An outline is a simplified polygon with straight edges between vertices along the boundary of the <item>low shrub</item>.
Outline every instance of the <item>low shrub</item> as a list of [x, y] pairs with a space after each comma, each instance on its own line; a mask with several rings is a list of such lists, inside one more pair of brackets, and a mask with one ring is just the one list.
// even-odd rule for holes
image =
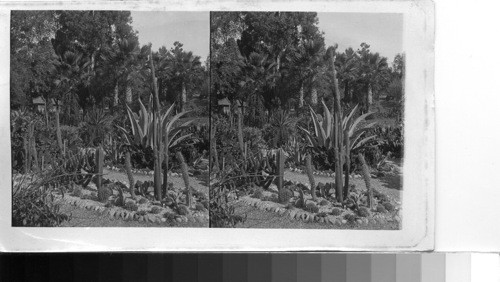
[[136, 215], [143, 216], [145, 216], [148, 212], [145, 210], [140, 210], [136, 212]]
[[150, 209], [150, 213], [155, 214], [159, 214], [161, 212], [162, 208], [158, 206], [152, 206], [151, 211]]
[[92, 193], [90, 194], [83, 194], [81, 197], [81, 199], [86, 199], [96, 201], [98, 200], [96, 195], [93, 195]]
[[98, 201], [104, 203], [108, 201], [110, 196], [113, 194], [111, 189], [108, 187], [104, 187], [106, 188], [102, 188], [99, 192], [98, 190]]
[[195, 210], [198, 211], [204, 211], [206, 210], [205, 206], [201, 203], [199, 203], [199, 202], [195, 204]]
[[382, 203], [382, 204], [387, 211], [390, 212], [394, 211], [395, 209], [394, 205], [389, 202], [386, 202]]
[[55, 202], [50, 189], [40, 188], [31, 186], [30, 187], [18, 189], [13, 196], [12, 225], [15, 226], [50, 227], [57, 226], [61, 224], [61, 223], [70, 219], [70, 217], [60, 211], [60, 206]]
[[251, 196], [252, 198], [261, 199], [263, 196], [263, 191], [260, 187], [260, 189], [256, 189]]
[[83, 193], [82, 191], [82, 187], [78, 185], [73, 185], [73, 190], [71, 194], [71, 196], [77, 197], [81, 197]]
[[368, 217], [370, 216], [370, 212], [368, 208], [364, 207], [360, 207], [357, 212], [358, 216], [361, 217]]
[[179, 215], [187, 215], [189, 214], [189, 210], [187, 206], [183, 205], [178, 205], [176, 210]]
[[382, 203], [389, 202], [389, 199], [387, 195], [380, 193], [376, 196], [374, 197], [377, 198], [379, 201], [380, 202]]
[[320, 217], [326, 217], [327, 215], [327, 213], [325, 212], [321, 212], [317, 213], [317, 216]]
[[287, 188], [283, 188], [278, 194], [278, 202], [282, 204], [284, 204], [288, 203], [293, 196], [294, 196], [293, 191]]
[[385, 207], [381, 204], [379, 204], [376, 209], [377, 212], [382, 213], [387, 213], [387, 211]]
[[149, 201], [145, 198], [140, 198], [138, 202], [140, 204], [144, 204], [148, 202]]
[[341, 215], [343, 212], [343, 210], [339, 208], [333, 208], [331, 212], [332, 215], [337, 216]]
[[328, 201], [324, 199], [322, 200], [321, 200], [319, 204], [320, 206], [324, 206], [329, 204], [329, 201]]
[[202, 200], [200, 203], [202, 204], [204, 208], [208, 210], [209, 208], [209, 201], [207, 200]]
[[357, 218], [355, 217], [357, 216], [352, 213], [348, 213], [344, 215], [344, 219], [348, 222], [350, 223], [354, 223], [355, 222]]
[[314, 213], [318, 213], [319, 211], [319, 209], [317, 205], [315, 204], [317, 203], [311, 202], [307, 202], [304, 208], [307, 211]]
[[129, 201], [125, 203], [124, 208], [130, 211], [137, 211], [138, 209], [138, 208], [137, 204], [131, 201]]
[[168, 221], [174, 221], [176, 219], [177, 215], [171, 212], [168, 212], [164, 214], [163, 217]]

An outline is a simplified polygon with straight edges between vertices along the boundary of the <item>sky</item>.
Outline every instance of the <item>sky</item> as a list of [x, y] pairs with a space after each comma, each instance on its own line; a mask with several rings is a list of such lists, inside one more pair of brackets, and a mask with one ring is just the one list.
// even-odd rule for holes
[[402, 40], [403, 32], [403, 14], [365, 13], [318, 13], [319, 25], [319, 29], [324, 32], [325, 42], [326, 46], [330, 46], [336, 43], [339, 45], [339, 51], [343, 51], [350, 46], [356, 51], [360, 46], [360, 44], [364, 42], [370, 45], [371, 52], [378, 52], [383, 56], [388, 57], [388, 62], [392, 62], [396, 54], [403, 52], [403, 44]]
[[[366, 42], [371, 46], [371, 50], [387, 57], [389, 62], [393, 61], [395, 55], [403, 51], [402, 37], [403, 33], [403, 14], [367, 13], [318, 13], [319, 25], [320, 30], [324, 32], [326, 46], [338, 44], [341, 51], [351, 46], [356, 51], [362, 42]], [[201, 61], [205, 62], [209, 52], [209, 12], [138, 12], [132, 11], [132, 27], [138, 31], [139, 41], [141, 45], [152, 43], [154, 51], [165, 45], [169, 50], [175, 41], [179, 41], [184, 44], [184, 49], [201, 57]]]
[[133, 29], [137, 30], [140, 44], [144, 45], [151, 42], [154, 50], [158, 50], [162, 45], [170, 49], [175, 41], [181, 42], [185, 51], [192, 51], [194, 55], [200, 56], [202, 62], [205, 62], [209, 52], [209, 12], [161, 12], [151, 11], [143, 12], [131, 11], [132, 20], [132, 24]]

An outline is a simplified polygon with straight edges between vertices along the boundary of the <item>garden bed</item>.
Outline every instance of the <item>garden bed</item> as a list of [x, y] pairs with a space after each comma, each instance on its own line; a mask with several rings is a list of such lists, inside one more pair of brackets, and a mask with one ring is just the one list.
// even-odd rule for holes
[[[122, 172], [105, 169], [105, 186], [119, 186], [123, 187], [123, 193], [124, 203], [117, 204], [119, 197], [119, 193], [117, 189], [111, 189], [112, 193], [106, 201], [99, 201], [95, 185], [91, 182], [84, 190], [80, 187], [63, 195], [59, 193], [56, 196], [56, 202], [63, 205], [63, 212], [78, 213], [82, 211], [76, 211], [70, 207], [73, 207], [97, 213], [100, 217], [113, 220], [132, 221], [148, 223], [152, 225], [166, 225], [174, 226], [181, 225], [208, 226], [208, 187], [203, 186], [203, 180], [194, 177], [190, 177], [193, 196], [191, 208], [184, 205], [185, 199], [185, 195], [181, 176], [174, 173], [169, 176], [169, 187], [172, 189], [167, 191], [167, 196], [162, 201], [155, 201], [153, 195], [153, 186], [148, 187], [145, 195], [137, 195], [136, 199], [132, 199], [130, 193], [125, 191], [126, 185], [126, 176]], [[135, 174], [134, 177], [139, 182], [147, 183], [153, 179], [146, 173], [141, 174]], [[80, 220], [77, 226], [84, 226], [87, 224], [94, 224], [86, 220]], [[74, 226], [71, 216], [70, 221], [62, 226]], [[176, 199], [179, 203], [173, 204], [171, 197]], [[102, 224], [109, 224], [108, 220], [104, 219]], [[116, 224], [111, 223], [112, 226]]]
[[[236, 227], [265, 228], [328, 228], [339, 229], [396, 230], [401, 228], [401, 214], [400, 187], [387, 185], [383, 178], [372, 179], [372, 187], [374, 191], [374, 204], [372, 210], [368, 209], [365, 203], [359, 205], [359, 209], [355, 209], [344, 206], [331, 199], [331, 191], [327, 198], [319, 197], [313, 202], [308, 185], [302, 183], [307, 183], [307, 176], [296, 172], [286, 171], [285, 176], [285, 188], [293, 186], [298, 187], [304, 191], [303, 203], [298, 203], [300, 199], [299, 192], [295, 191], [289, 201], [280, 203], [277, 189], [275, 185], [271, 185], [267, 191], [257, 187], [239, 191], [230, 195], [233, 200], [231, 204], [235, 209], [235, 214], [247, 219], [243, 223], [239, 223]], [[315, 180], [320, 185], [331, 186], [332, 177], [315, 176]], [[350, 180], [354, 187], [364, 187], [363, 180], [354, 178]], [[356, 195], [365, 195], [366, 189], [353, 188]]]

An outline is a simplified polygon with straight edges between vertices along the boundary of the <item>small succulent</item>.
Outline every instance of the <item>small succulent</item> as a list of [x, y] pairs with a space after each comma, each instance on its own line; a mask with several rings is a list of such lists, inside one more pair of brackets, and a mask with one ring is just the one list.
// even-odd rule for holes
[[278, 192], [278, 202], [282, 204], [284, 204], [288, 203], [293, 196], [294, 196], [293, 191], [285, 187], [286, 188], [284, 188]]
[[82, 187], [78, 185], [73, 185], [73, 192], [72, 190], [71, 196], [80, 197], [82, 196]]
[[166, 219], [168, 220], [166, 221], [171, 221], [175, 220], [176, 216], [177, 215], [171, 212], [166, 212], [168, 213], [165, 213], [163, 217]]
[[176, 210], [179, 215], [187, 215], [189, 214], [189, 210], [187, 206], [180, 204], [182, 205], [178, 205]]
[[329, 204], [329, 201], [328, 201], [324, 199], [322, 200], [321, 200], [319, 204], [320, 206], [324, 206]]
[[139, 210], [141, 211], [137, 211], [136, 214], [140, 216], [144, 216], [148, 213], [147, 212], [146, 210]]
[[356, 217], [353, 213], [348, 213], [344, 215], [344, 219], [348, 222], [350, 223], [354, 223], [355, 222], [357, 218]]
[[391, 212], [395, 210], [395, 209], [394, 205], [389, 202], [384, 202], [383, 205], [385, 209], [389, 212]]
[[162, 208], [158, 206], [152, 206], [151, 211], [150, 209], [150, 213], [155, 214], [159, 214], [161, 212]]
[[209, 201], [208, 200], [204, 200], [200, 202], [204, 207], [205, 209], [209, 209]]
[[319, 211], [319, 209], [317, 205], [315, 204], [317, 203], [311, 202], [307, 202], [304, 208], [307, 211], [314, 213], [318, 213]]
[[103, 188], [98, 191], [98, 201], [103, 203], [108, 201], [110, 196], [113, 194], [111, 188], [107, 187]]
[[368, 208], [364, 207], [360, 207], [357, 212], [358, 216], [361, 217], [369, 217], [370, 215], [370, 210], [369, 212]]
[[342, 214], [343, 212], [343, 210], [339, 208], [333, 208], [331, 212], [332, 215], [337, 216]]
[[381, 204], [379, 204], [376, 209], [377, 212], [382, 213], [387, 213], [387, 211], [385, 207]]
[[198, 202], [198, 203], [195, 204], [195, 210], [198, 211], [205, 211], [206, 209], [203, 204]]
[[256, 189], [251, 196], [252, 198], [261, 199], [263, 197], [263, 193], [262, 189]]

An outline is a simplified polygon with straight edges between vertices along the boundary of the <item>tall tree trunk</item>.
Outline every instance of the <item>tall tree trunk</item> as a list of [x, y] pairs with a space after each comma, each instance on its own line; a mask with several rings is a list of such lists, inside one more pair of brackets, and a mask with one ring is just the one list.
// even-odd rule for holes
[[372, 85], [370, 84], [368, 84], [367, 88], [366, 105], [366, 112], [369, 112], [372, 104], [373, 102], [373, 98]]
[[298, 107], [301, 108], [303, 107], [304, 103], [304, 88], [303, 83], [302, 81], [299, 93], [299, 102]]
[[212, 125], [210, 132], [210, 136], [211, 154], [213, 163], [214, 164], [210, 163], [210, 168], [214, 169], [215, 168], [217, 173], [220, 169], [220, 165], [219, 164], [217, 148], [215, 134], [216, 129], [214, 125]]
[[59, 102], [56, 102], [55, 113], [56, 132], [57, 143], [61, 153], [63, 152], [63, 148], [62, 135], [60, 125], [60, 117], [59, 110], [60, 112]]
[[338, 84], [337, 75], [334, 63], [335, 59], [333, 52], [330, 52], [330, 58], [332, 67], [334, 88], [334, 120], [335, 140], [334, 148], [335, 166], [335, 179], [336, 193], [337, 201], [343, 203], [343, 184], [342, 182], [343, 178], [342, 174], [343, 166], [342, 161], [343, 141], [342, 118], [342, 108], [340, 102], [340, 93]]
[[117, 82], [114, 88], [113, 105], [113, 107], [119, 104], [119, 91], [118, 84]]
[[237, 109], [238, 127], [238, 141], [240, 149], [244, 158], [246, 158], [245, 153], [244, 147], [243, 130], [243, 119], [242, 115], [241, 110], [240, 108]]
[[163, 183], [162, 188], [165, 194], [168, 188], [168, 176], [169, 156], [169, 150], [168, 146], [169, 142], [169, 137], [165, 128], [164, 145], [164, 158], [165, 166], [163, 172]]
[[185, 105], [187, 101], [187, 96], [186, 89], [184, 81], [183, 80], [182, 84], [181, 101], [180, 106], [180, 110], [182, 113], [185, 109]]
[[311, 94], [311, 104], [314, 106], [316, 106], [318, 102], [317, 89], [313, 86], [312, 85]]
[[352, 92], [350, 92], [349, 86], [349, 82], [346, 81], [344, 87], [344, 93], [346, 102], [350, 103], [352, 100]]
[[131, 195], [132, 198], [135, 199], [135, 183], [134, 178], [132, 173], [131, 158], [131, 154], [129, 149], [127, 149], [127, 150], [125, 153], [125, 166], [126, 172], [129, 182], [129, 191]]
[[152, 74], [152, 79], [154, 100], [153, 121], [154, 128], [153, 129], [153, 144], [154, 166], [154, 182], [155, 194], [156, 200], [161, 201], [162, 197], [161, 184], [161, 167], [160, 158], [159, 145], [161, 142], [159, 135], [160, 130], [158, 121], [159, 117], [159, 102], [157, 82], [155, 74], [155, 70], [152, 56], [152, 52], [150, 49], [150, 65]]
[[131, 87], [127, 84], [126, 89], [126, 103], [128, 103], [128, 104], [132, 102], [132, 91]]
[[350, 165], [351, 160], [350, 159], [350, 143], [349, 136], [347, 130], [344, 132], [345, 142], [345, 175], [344, 194], [344, 198], [345, 198], [349, 195], [350, 189], [349, 185]]
[[44, 111], [46, 123], [47, 128], [50, 128], [49, 121], [48, 104], [47, 106], [48, 102], [46, 100], [44, 106]]

